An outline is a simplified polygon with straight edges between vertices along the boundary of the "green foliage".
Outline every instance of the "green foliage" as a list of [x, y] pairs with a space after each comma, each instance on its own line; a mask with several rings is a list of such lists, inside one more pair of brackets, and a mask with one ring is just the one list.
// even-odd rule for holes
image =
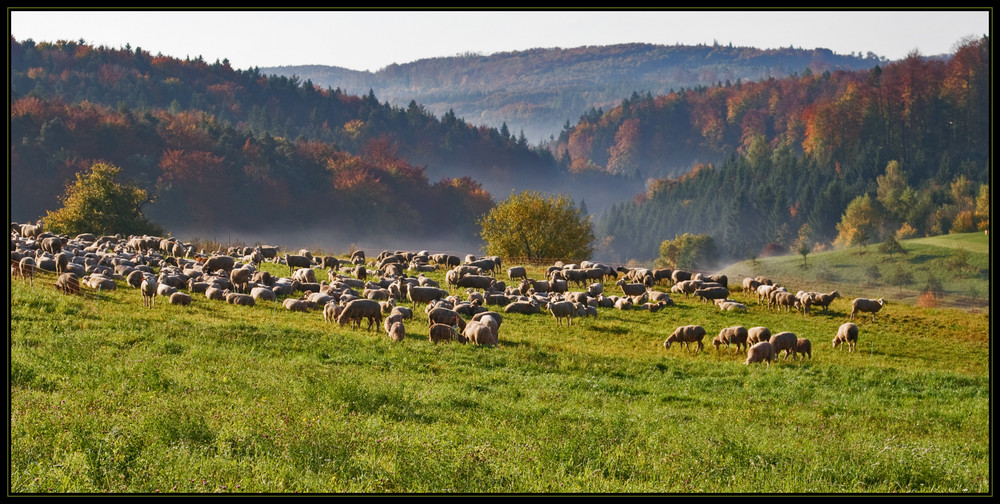
[[878, 251], [883, 254], [889, 254], [891, 258], [894, 253], [906, 254], [907, 252], [895, 237], [894, 235], [890, 234], [886, 238], [879, 246]]
[[513, 194], [480, 219], [481, 236], [485, 243], [487, 254], [535, 260], [546, 259], [561, 259], [582, 260], [589, 259], [593, 251], [594, 233], [590, 217], [582, 213], [567, 195], [546, 196], [536, 191], [525, 191], [518, 194]]
[[133, 234], [163, 234], [163, 228], [150, 222], [142, 213], [142, 206], [150, 202], [147, 192], [135, 185], [117, 182], [121, 169], [106, 163], [98, 163], [93, 165], [87, 173], [77, 173], [75, 183], [67, 186], [64, 195], [60, 198], [63, 204], [61, 209], [48, 212], [44, 220], [46, 229], [58, 234], [74, 235], [82, 233], [94, 233], [98, 235], [121, 233], [128, 235]]
[[663, 265], [674, 268], [706, 268], [714, 265], [718, 257], [717, 249], [713, 238], [704, 234], [695, 235], [686, 233], [671, 240], [664, 240], [660, 246], [660, 255], [659, 262]]

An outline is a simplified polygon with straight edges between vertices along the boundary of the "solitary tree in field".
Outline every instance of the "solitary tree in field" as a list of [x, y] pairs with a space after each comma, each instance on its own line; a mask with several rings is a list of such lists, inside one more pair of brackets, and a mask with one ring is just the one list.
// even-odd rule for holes
[[582, 260], [591, 258], [595, 239], [591, 219], [578, 208], [569, 197], [563, 195], [545, 196], [535, 191], [525, 191], [518, 194], [513, 194], [480, 219], [481, 235], [486, 244], [486, 253], [500, 256], [533, 259], [565, 259]]
[[689, 268], [706, 267], [714, 263], [717, 258], [717, 248], [714, 241], [710, 236], [702, 234], [696, 235], [686, 233], [679, 236], [675, 235], [675, 239], [661, 241], [659, 264], [673, 268]]
[[108, 163], [97, 163], [92, 166], [89, 171], [78, 173], [74, 182], [67, 185], [65, 193], [60, 198], [64, 207], [55, 211], [49, 211], [44, 219], [46, 229], [59, 234], [73, 235], [83, 233], [108, 234], [163, 234], [164, 230], [159, 226], [150, 222], [142, 215], [141, 207], [151, 201], [146, 191], [134, 185], [121, 183], [116, 180], [121, 169]]

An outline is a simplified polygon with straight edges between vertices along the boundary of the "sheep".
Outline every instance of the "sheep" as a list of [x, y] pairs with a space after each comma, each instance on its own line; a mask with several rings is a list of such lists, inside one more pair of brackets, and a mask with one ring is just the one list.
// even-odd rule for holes
[[722, 299], [727, 298], [730, 294], [728, 289], [724, 287], [711, 287], [698, 289], [693, 293], [694, 297], [703, 299], [701, 301], [708, 302], [709, 300]]
[[698, 280], [682, 280], [675, 283], [671, 288], [671, 292], [678, 293], [683, 293], [685, 297], [696, 292], [700, 287], [701, 289], [702, 282]]
[[805, 338], [798, 338], [796, 344], [795, 351], [796, 355], [800, 354], [803, 355], [803, 360], [807, 355], [811, 360], [811, 343], [809, 339]]
[[169, 299], [169, 303], [173, 305], [189, 306], [191, 302], [191, 296], [186, 293], [177, 291], [170, 295]]
[[783, 306], [788, 311], [797, 310], [801, 303], [794, 295], [788, 292], [780, 291], [773, 292], [769, 302], [769, 308], [773, 305], [780, 312]]
[[795, 355], [797, 342], [798, 339], [794, 333], [788, 332], [780, 332], [772, 336], [769, 341], [774, 348], [775, 356], [782, 351], [785, 351], [784, 358], [786, 358], [790, 355]]
[[448, 324], [434, 323], [429, 327], [429, 336], [428, 341], [436, 344], [440, 341], [449, 342], [456, 339], [456, 334], [454, 328]]
[[292, 279], [301, 283], [316, 283], [317, 281], [315, 274], [315, 271], [311, 268], [307, 267], [305, 268], [299, 268], [294, 271], [291, 276]]
[[366, 299], [354, 299], [346, 304], [343, 311], [337, 320], [339, 325], [343, 326], [348, 322], [352, 322], [355, 327], [360, 327], [361, 320], [367, 318], [369, 330], [382, 324], [382, 320], [381, 307], [378, 302]]
[[833, 348], [837, 348], [842, 344], [847, 347], [849, 352], [854, 352], [858, 338], [859, 331], [858, 326], [853, 323], [848, 322], [843, 324], [839, 327], [838, 331], [833, 340]]
[[488, 276], [480, 275], [466, 275], [459, 278], [455, 284], [457, 287], [461, 287], [477, 289], [485, 291], [490, 289], [495, 283], [495, 279]]
[[152, 308], [154, 304], [154, 299], [157, 292], [157, 282], [155, 278], [151, 277], [145, 277], [140, 287], [144, 307]]
[[552, 314], [557, 320], [558, 323], [561, 327], [561, 322], [564, 317], [567, 321], [567, 326], [571, 326], [571, 318], [577, 314], [573, 302], [569, 301], [560, 301], [562, 302], [550, 303], [549, 305], [549, 309]]
[[483, 323], [478, 321], [473, 321], [468, 323], [463, 331], [463, 335], [467, 340], [475, 345], [488, 346], [496, 346], [498, 342], [494, 336], [490, 327]]
[[402, 322], [394, 322], [391, 326], [387, 332], [387, 334], [390, 340], [396, 342], [402, 342], [405, 336], [405, 330], [404, 326]]
[[225, 301], [225, 295], [224, 293], [225, 289], [218, 287], [214, 285], [209, 285], [204, 291], [206, 298], [210, 300], [216, 300]]
[[428, 313], [428, 320], [429, 324], [433, 324], [437, 323], [446, 324], [450, 326], [458, 326], [460, 331], [465, 329], [467, 325], [460, 315], [453, 310], [442, 307], [437, 307], [432, 309]]
[[[722, 329], [716, 339], [720, 340], [720, 343], [726, 344], [727, 350], [731, 344], [736, 345], [737, 350], [747, 350], [748, 330], [742, 326], [734, 326], [732, 327]], [[714, 340], [713, 340], [717, 351], [719, 346]]]
[[291, 298], [287, 298], [282, 303], [283, 307], [291, 311], [296, 312], [308, 312], [309, 308], [309, 303], [303, 300]]
[[755, 292], [761, 284], [756, 280], [754, 278], [746, 277], [743, 281], [742, 287], [744, 292]]
[[325, 323], [331, 323], [337, 320], [337, 319], [343, 310], [343, 306], [342, 306], [335, 302], [329, 302], [324, 305], [323, 314]]
[[674, 270], [671, 275], [671, 279], [675, 285], [680, 282], [689, 280], [691, 279], [692, 273], [686, 271], [680, 270]]
[[500, 322], [489, 315], [487, 315], [475, 320], [484, 324], [489, 327], [493, 337], [494, 342], [498, 343], [499, 339], [498, 335]]
[[419, 303], [423, 304], [432, 302], [444, 298], [448, 296], [448, 292], [440, 288], [430, 287], [410, 286], [407, 284], [406, 294], [411, 303], [415, 306]]
[[720, 311], [740, 311], [744, 313], [748, 312], [747, 308], [744, 304], [736, 302], [730, 301], [724, 301], [718, 304]]
[[823, 307], [824, 312], [828, 311], [828, 307], [832, 302], [832, 301], [840, 296], [838, 291], [835, 290], [829, 293], [821, 293], [813, 292], [811, 293], [803, 299], [803, 308], [804, 312], [808, 312], [808, 307], [814, 305]]
[[629, 296], [637, 296], [641, 295], [646, 292], [647, 286], [642, 283], [626, 283], [626, 279], [623, 278], [614, 284], [618, 286], [622, 289], [624, 295]]
[[504, 313], [509, 313], [532, 314], [539, 313], [540, 310], [538, 305], [534, 303], [526, 301], [516, 301], [509, 304], [504, 307]]
[[254, 272], [251, 268], [244, 266], [244, 267], [233, 269], [230, 273], [229, 277], [234, 287], [237, 291], [242, 293], [248, 291], [248, 285], [253, 276]]
[[250, 296], [254, 298], [257, 302], [264, 301], [276, 301], [276, 295], [273, 289], [266, 287], [255, 287], [250, 290]]
[[33, 283], [33, 278], [36, 267], [36, 263], [33, 257], [22, 257], [18, 263], [18, 276], [21, 278], [29, 278], [29, 283]]
[[174, 293], [179, 291], [176, 288], [164, 283], [159, 283], [157, 287], [156, 294], [157, 296], [170, 298], [169, 297]]
[[202, 265], [202, 270], [206, 275], [217, 270], [225, 270], [227, 274], [233, 270], [235, 266], [235, 258], [227, 255], [217, 255], [208, 258]]
[[852, 301], [852, 310], [849, 318], [854, 321], [856, 313], [863, 312], [867, 312], [872, 314], [872, 322], [875, 322], [875, 315], [885, 304], [884, 299], [880, 298], [878, 300], [863, 298], [857, 298]]
[[79, 279], [74, 273], [67, 272], [61, 274], [53, 285], [56, 289], [65, 294], [81, 294]]
[[759, 326], [748, 329], [747, 345], [753, 345], [760, 342], [770, 342], [771, 334], [768, 328]]
[[664, 347], [668, 350], [673, 342], [680, 342], [684, 344], [688, 349], [691, 342], [697, 342], [697, 348], [696, 352], [703, 349], [702, 339], [706, 333], [705, 329], [701, 326], [697, 325], [678, 326], [664, 341]]
[[245, 306], [255, 306], [255, 301], [253, 297], [247, 294], [238, 293], [234, 292], [228, 292], [224, 294], [227, 303], [236, 305]]
[[527, 278], [526, 268], [522, 266], [515, 267], [508, 268], [508, 276], [511, 281], [517, 280], [518, 279]]
[[390, 310], [390, 315], [400, 314], [404, 320], [413, 319], [413, 314], [412, 309], [400, 306], [395, 306]]
[[769, 368], [770, 361], [775, 360], [776, 353], [772, 344], [766, 340], [753, 345], [748, 349], [746, 361], [743, 363], [746, 365], [753, 363], [765, 362]]
[[292, 255], [287, 253], [283, 255], [284, 261], [289, 268], [289, 275], [291, 276], [296, 269], [307, 268], [311, 269], [312, 265], [312, 261], [310, 258], [303, 255]]

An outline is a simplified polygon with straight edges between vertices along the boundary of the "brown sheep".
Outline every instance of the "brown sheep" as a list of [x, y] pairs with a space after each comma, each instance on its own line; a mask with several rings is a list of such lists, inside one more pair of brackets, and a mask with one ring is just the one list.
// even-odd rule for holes
[[850, 315], [850, 319], [853, 320], [858, 312], [867, 312], [872, 314], [872, 322], [875, 322], [875, 315], [885, 304], [884, 299], [881, 298], [877, 300], [862, 298], [857, 298], [852, 301], [852, 310]]
[[753, 328], [748, 329], [748, 336], [747, 343], [751, 346], [757, 343], [766, 341], [770, 342], [771, 334], [768, 328], [760, 326], [752, 327]]
[[348, 322], [352, 322], [354, 326], [360, 328], [361, 320], [367, 318], [369, 330], [382, 324], [381, 305], [376, 301], [365, 299], [354, 299], [345, 305], [344, 310], [338, 318], [338, 325], [343, 326]]
[[170, 304], [175, 305], [185, 306], [189, 306], [191, 302], [191, 297], [189, 294], [177, 291], [171, 294], [169, 298]]
[[475, 345], [490, 346], [497, 346], [497, 341], [490, 327], [484, 323], [476, 321], [472, 321], [467, 324], [463, 332], [463, 334], [467, 340]]
[[394, 322], [391, 326], [387, 333], [391, 341], [398, 342], [402, 342], [405, 336], [405, 330], [402, 322]]
[[689, 344], [693, 342], [697, 342], [697, 348], [696, 352], [703, 350], [703, 345], [702, 340], [706, 333], [705, 329], [701, 326], [697, 325], [688, 325], [676, 328], [672, 334], [668, 336], [664, 342], [664, 347], [668, 350], [673, 342], [679, 342], [684, 344], [686, 348], [689, 348]]
[[65, 294], [81, 294], [79, 280], [75, 274], [70, 272], [67, 272], [60, 275], [54, 285], [56, 289]]

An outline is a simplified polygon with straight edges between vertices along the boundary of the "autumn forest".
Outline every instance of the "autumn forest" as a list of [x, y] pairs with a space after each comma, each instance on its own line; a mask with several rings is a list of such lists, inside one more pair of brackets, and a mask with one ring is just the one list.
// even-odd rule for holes
[[413, 100], [404, 108], [380, 101], [373, 91], [359, 96], [291, 77], [231, 68], [228, 62], [154, 55], [146, 49], [94, 47], [81, 41], [37, 42], [10, 40], [10, 209], [12, 221], [34, 221], [59, 206], [58, 197], [76, 174], [101, 161], [121, 167], [122, 175], [152, 195], [143, 212], [173, 233], [263, 233], [270, 229], [290, 232], [323, 229], [335, 240], [357, 240], [359, 236], [434, 237], [478, 246], [479, 218], [514, 190], [531, 189], [566, 194], [594, 211], [595, 255], [614, 261], [655, 259], [660, 242], [686, 232], [714, 237], [722, 256], [735, 259], [803, 246], [852, 245], [860, 239], [846, 236], [845, 213], [860, 198], [868, 198], [873, 223], [862, 239], [872, 242], [902, 232], [911, 237], [988, 227], [990, 84], [990, 39], [966, 39], [949, 59], [912, 56], [859, 71], [803, 71], [790, 77], [718, 82], [656, 95], [638, 88], [611, 109], [592, 108], [544, 142], [532, 145], [522, 132], [473, 124], [450, 111], [438, 117]]

